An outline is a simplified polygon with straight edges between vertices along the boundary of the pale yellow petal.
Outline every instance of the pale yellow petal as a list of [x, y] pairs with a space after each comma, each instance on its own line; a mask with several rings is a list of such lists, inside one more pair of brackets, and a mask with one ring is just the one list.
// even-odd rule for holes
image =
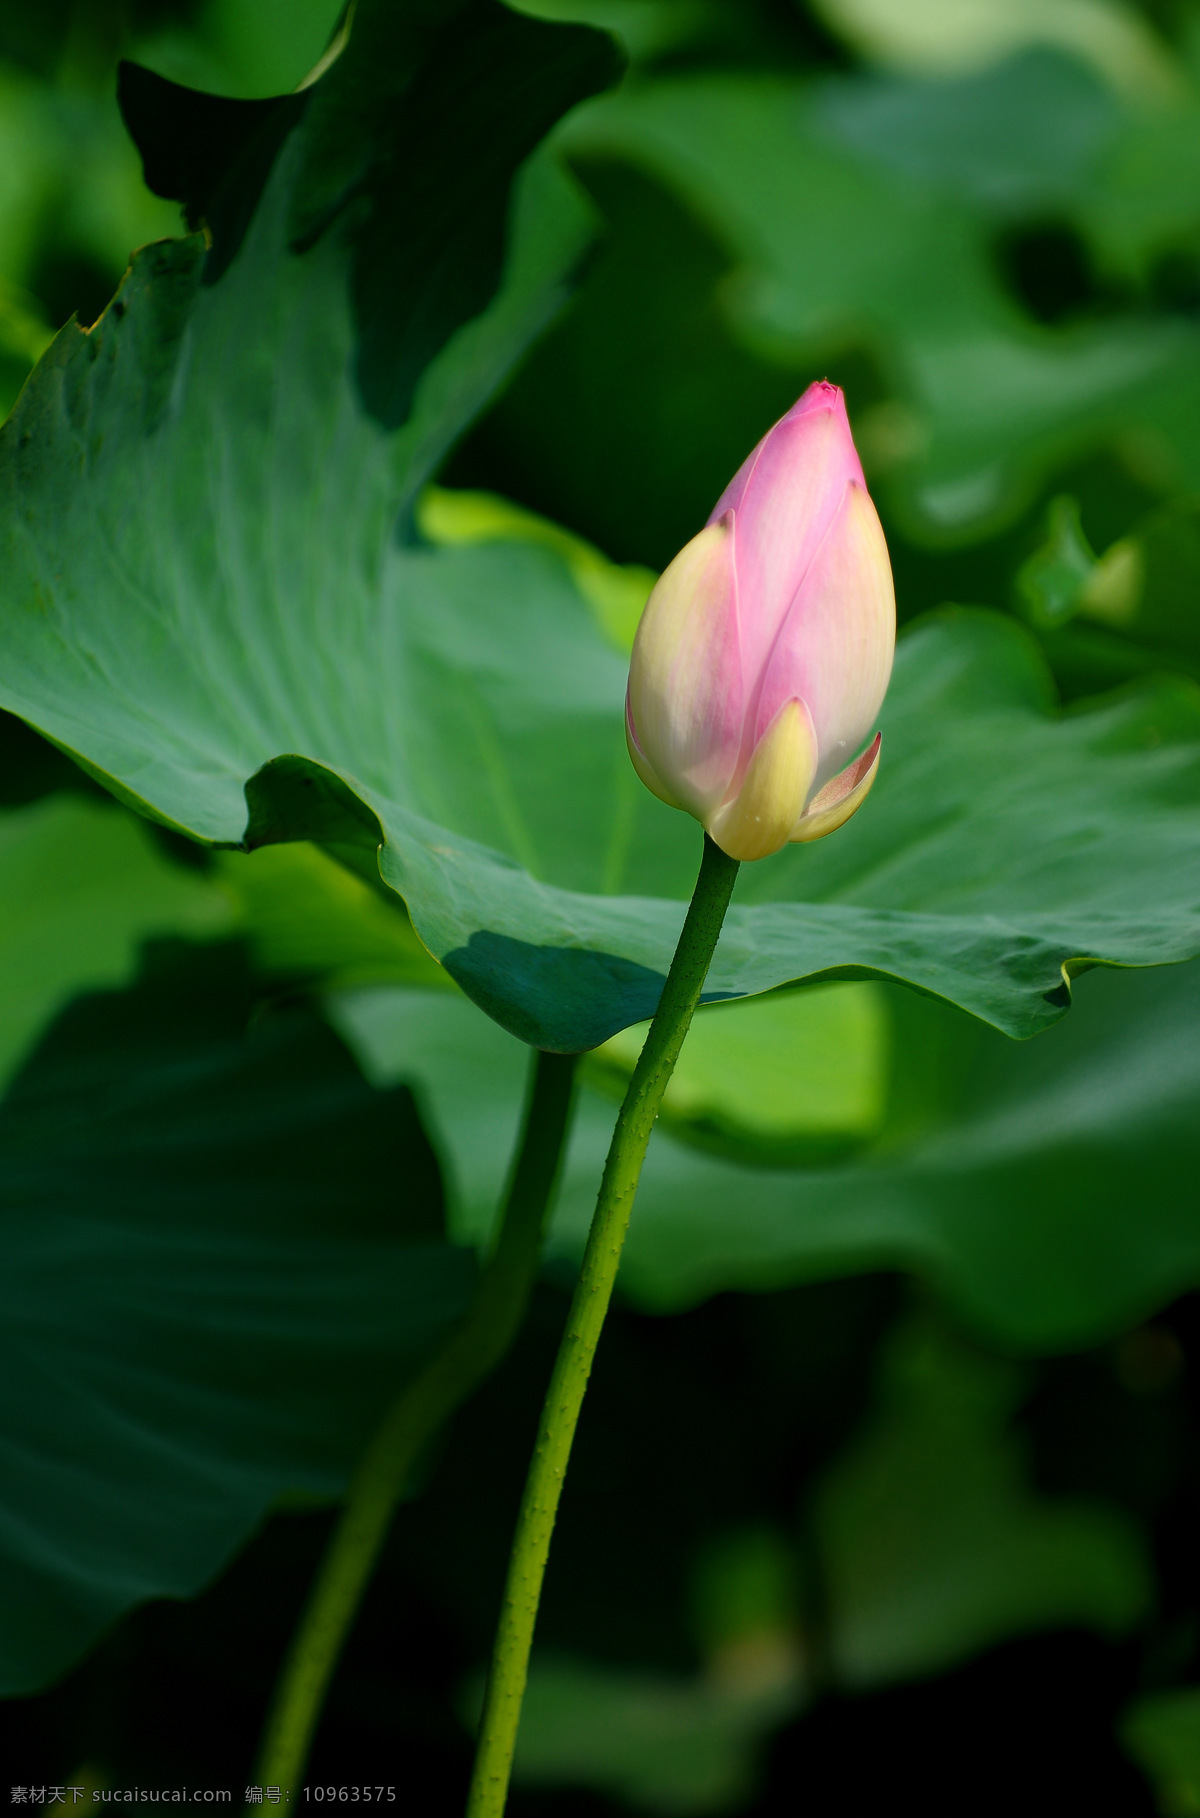
[[801, 700], [784, 702], [753, 753], [737, 796], [719, 808], [706, 825], [711, 838], [732, 858], [747, 861], [763, 858], [780, 849], [791, 838], [817, 769], [818, 756], [816, 736], [808, 709]]
[[881, 738], [878, 733], [868, 750], [820, 790], [798, 821], [788, 837], [791, 842], [809, 842], [823, 837], [839, 828], [855, 813], [870, 791], [878, 771]]

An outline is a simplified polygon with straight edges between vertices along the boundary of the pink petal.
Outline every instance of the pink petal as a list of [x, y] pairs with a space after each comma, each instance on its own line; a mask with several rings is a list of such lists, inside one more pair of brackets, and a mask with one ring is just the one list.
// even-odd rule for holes
[[702, 818], [723, 799], [733, 774], [742, 737], [743, 703], [736, 592], [729, 524], [721, 523], [707, 527], [679, 553], [657, 583], [643, 612], [631, 659], [627, 710], [632, 752], [641, 756], [660, 787], [648, 786]]
[[863, 484], [846, 482], [834, 519], [795, 596], [766, 669], [755, 714], [755, 727], [765, 729], [783, 701], [798, 695], [806, 700], [813, 717], [820, 753], [817, 784], [836, 773], [871, 731], [887, 688], [894, 650], [895, 608], [890, 562], [877, 514]]
[[770, 430], [724, 492], [710, 522], [717, 521], [732, 509], [735, 514], [735, 553], [744, 671], [749, 688], [760, 675], [791, 602], [839, 506], [848, 480], [864, 484], [861, 467], [851, 437], [842, 394], [838, 387], [823, 382], [810, 386], [798, 403]]

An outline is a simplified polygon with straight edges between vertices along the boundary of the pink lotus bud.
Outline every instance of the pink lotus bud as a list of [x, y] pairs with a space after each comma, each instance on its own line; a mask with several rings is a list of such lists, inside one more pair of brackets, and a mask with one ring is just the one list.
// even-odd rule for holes
[[630, 756], [641, 779], [663, 801], [692, 813], [729, 857], [748, 861], [833, 831], [857, 810], [872, 785], [878, 764], [879, 736], [857, 757], [872, 728], [890, 677], [895, 635], [894, 593], [886, 542], [853, 444], [840, 388], [824, 382], [813, 384], [752, 452], [723, 494], [704, 529], [676, 556], [651, 593], [639, 626], [631, 661], [626, 718]]

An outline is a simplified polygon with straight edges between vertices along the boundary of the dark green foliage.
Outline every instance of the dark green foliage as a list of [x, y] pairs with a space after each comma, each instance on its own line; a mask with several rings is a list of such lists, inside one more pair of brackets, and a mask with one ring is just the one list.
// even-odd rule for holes
[[[0, 10], [0, 378], [8, 398], [66, 316], [0, 436], [0, 1072], [3, 1340], [0, 1671], [12, 1689], [47, 1683], [100, 1640], [93, 1664], [11, 1713], [23, 1780], [239, 1785], [327, 1513], [381, 1410], [460, 1314], [505, 1181], [527, 1068], [523, 1041], [590, 1047], [652, 1010], [698, 859], [698, 829], [640, 791], [620, 743], [627, 642], [651, 577], [604, 561], [667, 562], [763, 429], [814, 376], [841, 381], [892, 547], [904, 623], [876, 791], [836, 839], [745, 869], [696, 1032], [663, 1107], [563, 1509], [532, 1683], [513, 1815], [658, 1811], [1150, 1812], [1195, 1803], [1197, 1145], [1200, 910], [1199, 126], [1191, 8], [1054, 10], [997, 50], [941, 63], [881, 48], [844, 0], [561, 0], [361, 1], [317, 79], [287, 94], [337, 25], [336, 8], [152, 5]], [[398, 1779], [413, 1810], [459, 1811], [470, 1718], [531, 1433], [637, 1028], [589, 1058], [534, 1317], [517, 1354], [425, 1460], [335, 1693], [313, 1771], [328, 1784]], [[183, 203], [189, 234], [141, 186], [114, 112], [119, 95], [154, 193]], [[462, 487], [504, 493], [560, 522], [539, 524]]]
[[192, 232], [206, 226], [213, 237], [210, 280], [214, 280], [235, 255], [284, 138], [294, 129], [306, 103], [303, 95], [250, 100], [209, 95], [168, 80], [128, 61], [118, 68], [117, 93], [122, 117], [141, 155], [146, 185], [154, 194], [182, 204], [184, 221]]
[[6, 1610], [1, 1673], [10, 1693], [55, 1676], [127, 1606], [150, 1595], [188, 1595], [206, 1581], [283, 1491], [336, 1497], [371, 1427], [404, 1377], [463, 1310], [473, 1274], [468, 1256], [443, 1244], [439, 1172], [406, 1090], [381, 1094], [366, 1086], [338, 1041], [310, 1011], [282, 1010], [251, 1020], [256, 1001], [239, 950], [220, 947], [189, 957], [176, 948], [153, 953], [137, 986], [123, 994], [81, 999], [54, 1024], [10, 1090], [0, 1115], [6, 1361], [0, 1439], [7, 1460], [1, 1572]]

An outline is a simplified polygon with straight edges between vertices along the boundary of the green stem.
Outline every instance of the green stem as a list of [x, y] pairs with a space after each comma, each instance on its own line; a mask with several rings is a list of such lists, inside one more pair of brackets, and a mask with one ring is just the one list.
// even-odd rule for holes
[[518, 1517], [493, 1653], [466, 1818], [501, 1818], [505, 1807], [534, 1630], [552, 1532], [573, 1439], [599, 1337], [610, 1301], [640, 1173], [660, 1104], [700, 997], [739, 867], [706, 836], [699, 876], [661, 999], [617, 1118], [580, 1273], [547, 1395]]
[[298, 1792], [329, 1684], [387, 1534], [395, 1507], [421, 1452], [453, 1412], [494, 1369], [506, 1353], [520, 1325], [536, 1271], [545, 1219], [559, 1171], [569, 1126], [577, 1056], [538, 1052], [534, 1060], [520, 1145], [504, 1205], [498, 1237], [464, 1321], [398, 1397], [371, 1442], [351, 1482], [344, 1509], [324, 1555], [282, 1671], [260, 1745], [254, 1783]]

